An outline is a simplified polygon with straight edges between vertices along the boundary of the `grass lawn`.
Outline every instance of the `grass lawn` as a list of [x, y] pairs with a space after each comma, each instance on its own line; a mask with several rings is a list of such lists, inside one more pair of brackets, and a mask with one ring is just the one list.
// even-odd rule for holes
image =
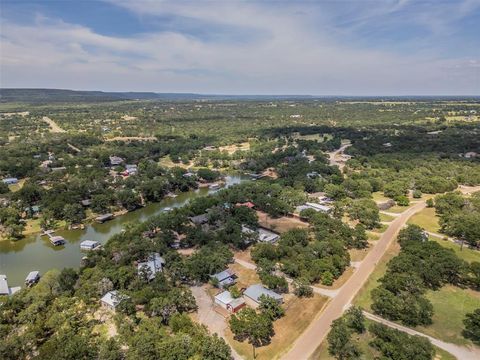
[[15, 192], [21, 189], [23, 186], [26, 180], [27, 179], [20, 179], [17, 184], [9, 185], [8, 184], [9, 189], [11, 192]]
[[415, 205], [412, 203], [408, 206], [400, 206], [396, 205], [392, 207], [385, 211], [388, 211], [386, 212], [397, 213], [399, 214], [407, 210], [410, 206]]
[[378, 233], [382, 233], [385, 232], [388, 227], [388, 225], [384, 224], [380, 224], [379, 226], [374, 229], [374, 231]]
[[375, 202], [377, 202], [382, 203], [387, 201], [391, 199], [389, 198], [384, 196], [383, 192], [374, 192], [373, 194], [372, 192], [372, 197]]
[[268, 229], [270, 229], [276, 232], [281, 233], [285, 232], [292, 229], [299, 228], [308, 228], [309, 224], [297, 218], [293, 217], [287, 217], [273, 218], [269, 216], [265, 212], [257, 211], [259, 222], [260, 225]]
[[439, 232], [440, 228], [439, 222], [435, 212], [435, 208], [426, 208], [421, 211], [415, 214], [408, 220], [408, 224], [415, 224], [420, 226], [427, 231], [437, 233]]
[[[270, 344], [266, 346], [256, 349], [257, 359], [261, 360], [264, 359], [277, 359], [289, 349], [298, 337], [308, 326], [319, 313], [328, 301], [328, 298], [316, 294], [311, 298], [298, 298], [292, 295], [289, 295], [284, 305], [286, 312], [285, 316], [274, 322], [274, 328], [275, 334]], [[252, 346], [247, 342], [239, 342], [233, 339], [233, 335], [228, 328], [226, 334], [227, 340], [240, 355], [245, 359], [253, 359]]]
[[379, 239], [381, 235], [382, 234], [380, 234], [376, 232], [371, 231], [367, 231], [368, 239], [371, 241], [375, 241], [379, 240]]
[[442, 245], [443, 247], [453, 249], [457, 256], [465, 261], [470, 263], [475, 261], [480, 262], [480, 251], [476, 250], [470, 249], [465, 245], [461, 251], [461, 245], [451, 242], [452, 241], [447, 241], [437, 237], [430, 236], [429, 238], [431, 241], [435, 241]]
[[380, 213], [380, 221], [385, 222], [390, 222], [394, 220], [395, 218], [394, 216], [386, 214]]
[[[362, 355], [360, 359], [369, 360], [377, 358], [379, 354], [376, 350], [369, 346], [369, 342], [373, 339], [372, 335], [367, 331], [366, 333], [358, 335], [359, 334], [354, 334], [351, 338], [357, 341], [362, 352]], [[309, 359], [310, 360], [335, 360], [335, 358], [328, 353], [328, 343], [325, 339]], [[435, 347], [436, 353], [435, 360], [455, 360], [455, 357], [449, 353], [439, 348]], [[372, 322], [373, 321], [366, 320], [367, 329]]]
[[428, 291], [427, 298], [432, 302], [434, 309], [433, 324], [426, 327], [417, 327], [418, 331], [427, 334], [444, 341], [461, 345], [470, 344], [472, 343], [466, 339], [460, 334], [463, 328], [463, 320], [467, 312], [472, 312], [480, 306], [480, 293], [469, 289], [462, 289], [451, 285], [447, 285], [437, 291]]
[[245, 288], [253, 284], [261, 283], [260, 279], [255, 270], [249, 269], [246, 268], [239, 264], [235, 263], [229, 265], [229, 268], [234, 271], [238, 278], [237, 281], [237, 287], [238, 289]]
[[367, 281], [359, 292], [356, 296], [354, 300], [354, 304], [361, 307], [366, 310], [371, 311], [370, 307], [372, 302], [370, 294], [372, 290], [376, 288], [379, 284], [378, 281], [385, 273], [388, 261], [399, 253], [400, 248], [397, 242], [394, 242], [387, 250], [384, 255], [380, 260], [372, 273], [369, 277]]
[[369, 245], [371, 246], [364, 249], [351, 249], [347, 251], [349, 252], [351, 261], [362, 261], [368, 253], [371, 248], [372, 245]]

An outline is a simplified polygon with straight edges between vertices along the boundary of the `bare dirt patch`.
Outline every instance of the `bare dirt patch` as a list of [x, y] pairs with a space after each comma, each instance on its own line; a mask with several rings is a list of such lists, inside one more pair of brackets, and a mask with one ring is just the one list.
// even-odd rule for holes
[[108, 142], [115, 141], [122, 141], [126, 142], [135, 141], [155, 141], [158, 139], [157, 138], [153, 136], [146, 137], [136, 136], [126, 137], [120, 136], [115, 137], [103, 139]]
[[276, 232], [283, 233], [292, 229], [299, 228], [308, 228], [309, 224], [297, 218], [293, 217], [286, 217], [286, 216], [278, 218], [272, 218], [267, 214], [258, 210], [257, 213], [259, 220], [259, 224], [263, 227], [270, 229]]
[[50, 126], [50, 132], [53, 133], [65, 133], [66, 131], [62, 128], [53, 120], [46, 116], [45, 116], [41, 119], [45, 122]]
[[220, 146], [219, 149], [221, 151], [227, 151], [230, 155], [238, 151], [246, 151], [250, 150], [250, 145], [248, 142], [244, 142], [239, 144], [235, 144], [224, 146]]

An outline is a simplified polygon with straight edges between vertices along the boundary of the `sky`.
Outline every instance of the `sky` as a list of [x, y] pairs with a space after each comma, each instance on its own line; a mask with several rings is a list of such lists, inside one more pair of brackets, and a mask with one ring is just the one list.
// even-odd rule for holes
[[281, 1], [229, 0], [218, 1], [210, 0], [0, 0], [0, 87], [57, 88], [83, 90], [181, 92], [212, 94], [261, 94], [360, 95], [480, 95], [480, 0], [330, 0], [285, 0]]

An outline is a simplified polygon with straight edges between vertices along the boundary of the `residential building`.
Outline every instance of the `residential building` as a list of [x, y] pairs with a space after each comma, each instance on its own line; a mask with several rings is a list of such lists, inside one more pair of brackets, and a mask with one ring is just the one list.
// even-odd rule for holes
[[115, 311], [118, 305], [123, 301], [129, 299], [127, 295], [119, 293], [118, 291], [114, 290], [115, 291], [110, 291], [105, 294], [101, 299], [101, 305], [106, 308]]
[[116, 156], [110, 156], [109, 158], [111, 166], [116, 166], [121, 165], [124, 161], [124, 159], [120, 157]]
[[2, 180], [4, 184], [11, 185], [17, 184], [18, 183], [18, 179], [14, 177], [10, 177], [12, 178], [5, 178]]
[[85, 240], [80, 243], [80, 247], [82, 251], [83, 250], [89, 251], [97, 249], [100, 245], [101, 244], [97, 241], [89, 240]]
[[228, 291], [223, 291], [215, 296], [214, 300], [215, 304], [216, 304], [232, 313], [235, 313], [245, 306], [245, 301], [242, 297], [238, 298], [233, 298], [230, 292]]
[[243, 294], [245, 300], [248, 305], [254, 308], [258, 307], [260, 303], [260, 297], [263, 295], [270, 297], [274, 299], [279, 303], [283, 303], [283, 296], [273, 291], [266, 288], [260, 284], [255, 284], [248, 287]]
[[218, 287], [223, 289], [232, 285], [235, 284], [236, 280], [236, 276], [234, 272], [230, 269], [226, 269], [226, 270], [210, 276], [212, 279], [216, 279], [218, 282]]
[[160, 255], [159, 253], [150, 254], [146, 261], [142, 262], [138, 262], [137, 267], [137, 272], [139, 276], [143, 276], [143, 274], [146, 274], [148, 280], [153, 280], [158, 272], [162, 272], [164, 266], [166, 262]]
[[274, 232], [264, 228], [261, 227], [257, 229], [258, 235], [258, 241], [260, 242], [264, 242], [273, 243], [277, 241], [280, 237], [280, 235]]

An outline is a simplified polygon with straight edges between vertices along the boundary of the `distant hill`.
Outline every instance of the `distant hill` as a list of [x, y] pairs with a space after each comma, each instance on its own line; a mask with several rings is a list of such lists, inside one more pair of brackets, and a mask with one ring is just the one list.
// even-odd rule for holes
[[311, 98], [311, 96], [284, 95], [280, 96], [270, 95], [209, 95], [189, 93], [166, 93], [144, 92], [114, 92], [92, 91], [62, 90], [64, 89], [37, 89], [15, 88], [4, 88], [0, 90], [0, 103], [9, 103], [13, 102], [32, 103], [73, 102], [99, 102], [125, 100], [168, 100], [172, 101], [191, 100], [227, 100], [232, 99], [255, 100], [282, 99], [298, 99]]

